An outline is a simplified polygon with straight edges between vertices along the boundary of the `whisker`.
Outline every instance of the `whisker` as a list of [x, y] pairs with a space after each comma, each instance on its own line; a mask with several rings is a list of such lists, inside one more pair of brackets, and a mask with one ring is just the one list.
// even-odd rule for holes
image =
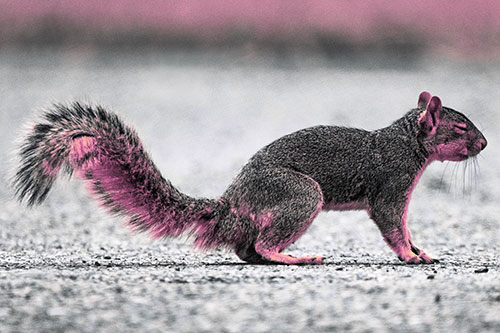
[[469, 195], [471, 194], [474, 189], [474, 185], [473, 183], [475, 166], [474, 163], [474, 158], [472, 158], [470, 162], [469, 173], [468, 171], [469, 187]]
[[478, 187], [478, 182], [479, 170], [479, 166], [478, 162], [477, 157], [474, 157], [473, 161], [474, 169], [474, 185], [475, 185], [474, 189], [476, 190]]
[[481, 170], [479, 162], [477, 158], [475, 160], [476, 164], [475, 162], [477, 168], [476, 171], [476, 183], [479, 183], [479, 181], [481, 177]]
[[472, 158], [469, 163], [468, 174], [468, 195], [471, 196], [471, 195], [475, 189], [474, 182], [475, 166], [474, 162], [474, 158]]
[[[439, 184], [438, 186], [440, 192], [444, 186], [443, 187], [444, 183], [443, 181], [444, 177], [444, 176], [448, 167], [450, 163], [450, 161], [446, 161], [448, 162], [446, 163], [444, 169], [440, 178]], [[449, 193], [449, 190], [448, 191]]]
[[450, 190], [452, 186], [453, 187], [453, 191], [455, 191], [457, 190], [457, 186], [458, 182], [457, 183], [458, 171], [459, 163], [455, 163], [455, 164], [452, 171], [451, 177], [452, 177], [450, 186]]
[[474, 173], [474, 181], [476, 185], [475, 186], [477, 185], [477, 178], [478, 174], [477, 163], [477, 159], [475, 158], [473, 159]]
[[468, 195], [470, 196], [472, 192], [473, 188], [473, 175], [474, 167], [473, 160], [470, 160], [469, 162], [467, 178], [468, 178]]
[[465, 197], [466, 193], [465, 189], [466, 185], [466, 173], [469, 160], [468, 159], [464, 161], [466, 162], [461, 164], [463, 164], [462, 182], [462, 197]]

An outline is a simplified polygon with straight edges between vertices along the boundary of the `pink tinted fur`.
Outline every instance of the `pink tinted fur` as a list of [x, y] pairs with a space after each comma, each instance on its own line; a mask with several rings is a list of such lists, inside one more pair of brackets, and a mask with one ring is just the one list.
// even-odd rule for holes
[[[296, 230], [292, 236], [285, 240], [277, 244], [274, 251], [279, 252], [287, 247], [293, 243], [304, 234], [315, 218], [323, 208], [324, 204], [324, 200], [321, 189], [319, 185], [315, 180], [308, 176], [302, 175], [312, 181], [316, 187], [318, 192], [321, 194], [321, 200], [319, 200], [316, 207], [314, 211], [307, 220], [302, 223], [302, 227]], [[257, 244], [256, 247], [257, 249]]]
[[368, 203], [365, 201], [361, 202], [355, 201], [356, 202], [351, 202], [347, 203], [339, 204], [332, 202], [326, 204], [321, 208], [324, 210], [349, 211], [347, 210], [364, 210], [368, 208]]
[[262, 229], [270, 225], [273, 219], [273, 213], [269, 210], [265, 210], [256, 214], [252, 212], [252, 208], [249, 204], [241, 203], [238, 208], [231, 207], [231, 212], [238, 218], [248, 217], [257, 228]]
[[[255, 250], [260, 254], [266, 258], [266, 259], [289, 264], [321, 264], [324, 258], [318, 257], [294, 257], [281, 253], [279, 253], [293, 243], [304, 234], [312, 222], [322, 209], [324, 202], [322, 198], [318, 203], [314, 212], [307, 220], [302, 223], [302, 227], [295, 231], [295, 232], [292, 236], [285, 240], [276, 244], [276, 246], [270, 249], [261, 242], [257, 242], [255, 245]], [[319, 189], [319, 184], [316, 183], [318, 187]]]
[[410, 251], [410, 243], [411, 237], [409, 231], [407, 227], [407, 216], [408, 208], [411, 198], [412, 193], [418, 182], [422, 174], [430, 162], [428, 159], [417, 174], [407, 194], [407, 200], [405, 205], [404, 212], [401, 218], [400, 225], [400, 229], [395, 229], [389, 232], [384, 234], [384, 238], [385, 238], [389, 246], [400, 256], [406, 252]]
[[[133, 170], [145, 166], [139, 162], [130, 170], [123, 169], [117, 161], [111, 159], [106, 155], [102, 154], [97, 158], [93, 158], [79, 166], [85, 155], [99, 150], [97, 140], [93, 137], [84, 137], [73, 140], [70, 153], [70, 162], [77, 171], [77, 176], [88, 181], [89, 189], [92, 194], [100, 199], [101, 204], [106, 207], [112, 212], [129, 215], [141, 219], [140, 228], [148, 230], [154, 238], [179, 235], [191, 227], [193, 232], [197, 234], [195, 245], [202, 247], [209, 247], [220, 245], [218, 240], [205, 239], [204, 235], [213, 235], [213, 229], [216, 221], [200, 221], [201, 213], [211, 213], [210, 209], [200, 212], [195, 212], [189, 204], [184, 210], [166, 206], [161, 202], [152, 202], [150, 194], [144, 189], [138, 188], [130, 180], [135, 171], [141, 171], [146, 174], [157, 172], [149, 165], [143, 170]], [[124, 159], [135, 154], [134, 150], [140, 150], [142, 147], [130, 147], [129, 151], [123, 153]], [[108, 199], [114, 202], [110, 209]], [[170, 193], [164, 193], [167, 197]], [[167, 188], [161, 189], [166, 192]]]
[[97, 0], [75, 1], [46, 0], [42, 1], [19, 0], [15, 1], [3, 1], [0, 13], [0, 21], [6, 34], [39, 26], [48, 18], [76, 26], [93, 34], [135, 30], [177, 32], [198, 35], [207, 40], [215, 37], [219, 39], [230, 30], [252, 31], [258, 37], [277, 35], [294, 36], [311, 39], [318, 32], [347, 37], [356, 41], [377, 41], [384, 37], [407, 33], [419, 36], [439, 50], [448, 52], [452, 50], [471, 56], [481, 54], [492, 57], [498, 57], [498, 44], [494, 41], [500, 30], [500, 4], [496, 1], [483, 1], [447, 0], [438, 2], [429, 0], [414, 2], [398, 2], [386, 0], [324, 1], [245, 0], [237, 1], [211, 0], [163, 1]]

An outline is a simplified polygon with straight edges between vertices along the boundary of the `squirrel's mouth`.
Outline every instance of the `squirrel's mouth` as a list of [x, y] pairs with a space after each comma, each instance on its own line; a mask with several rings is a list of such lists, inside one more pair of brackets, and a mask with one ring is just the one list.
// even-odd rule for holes
[[482, 146], [475, 145], [473, 146], [467, 147], [467, 157], [473, 157], [479, 154], [482, 150], [483, 149]]
[[483, 145], [480, 143], [476, 144], [474, 144], [468, 145], [462, 149], [461, 150], [457, 155], [461, 157], [464, 160], [468, 158], [473, 157], [477, 155], [484, 149], [484, 145]]
[[471, 154], [471, 149], [468, 147], [465, 146], [456, 153], [457, 159], [457, 161], [462, 161], [468, 159], [468, 158], [473, 156], [473, 154]]
[[466, 148], [464, 148], [465, 152], [465, 155], [468, 157], [473, 157], [477, 155], [486, 147], [487, 143], [485, 139], [481, 139], [471, 144], [466, 146]]
[[457, 154], [455, 158], [449, 159], [452, 161], [456, 161], [458, 162], [466, 160], [471, 157], [473, 156], [473, 155], [458, 153], [460, 154]]
[[462, 161], [475, 156], [480, 152], [476, 152], [472, 150], [467, 150], [467, 153], [459, 153], [458, 156], [459, 159], [462, 160]]

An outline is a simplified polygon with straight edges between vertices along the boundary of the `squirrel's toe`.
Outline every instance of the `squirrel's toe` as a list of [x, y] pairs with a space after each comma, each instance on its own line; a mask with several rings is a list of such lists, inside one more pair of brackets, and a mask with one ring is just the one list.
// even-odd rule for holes
[[419, 254], [418, 258], [419, 257], [422, 263], [427, 264], [432, 264], [438, 262], [439, 262], [432, 258], [424, 252], [423, 251]]
[[405, 263], [408, 264], [418, 264], [422, 263], [421, 259], [419, 257], [415, 256], [413, 257], [412, 257], [407, 260], [405, 260]]
[[324, 257], [318, 256], [316, 257], [314, 257], [312, 263], [317, 265], [321, 265], [323, 263]]

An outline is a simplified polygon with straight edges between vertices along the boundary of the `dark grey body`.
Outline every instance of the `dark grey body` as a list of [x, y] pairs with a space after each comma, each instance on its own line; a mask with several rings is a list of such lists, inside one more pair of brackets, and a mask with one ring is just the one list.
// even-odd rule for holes
[[[298, 131], [278, 139], [258, 152], [243, 169], [238, 179], [242, 179], [258, 170], [262, 171], [269, 168], [280, 168], [292, 170], [309, 176], [319, 184], [323, 195], [325, 205], [332, 204], [343, 204], [362, 201], [374, 198], [370, 194], [378, 193], [380, 188], [389, 182], [403, 188], [409, 188], [415, 176], [425, 162], [425, 151], [419, 147], [418, 143], [408, 140], [409, 135], [403, 135], [400, 130], [395, 130], [393, 126], [372, 132], [359, 129], [331, 126], [317, 126]], [[232, 186], [226, 193], [231, 197]]]
[[[389, 245], [397, 252], [401, 259], [405, 259], [405, 255], [400, 253], [404, 242], [412, 253], [423, 257], [422, 261], [426, 263], [435, 262], [415, 246], [406, 227], [406, 212], [411, 193], [426, 165], [431, 162], [426, 133], [419, 127], [419, 117], [425, 109], [417, 108], [387, 127], [374, 131], [334, 126], [317, 126], [301, 130], [280, 138], [258, 151], [243, 168], [223, 196], [233, 210], [226, 218], [221, 220], [221, 228], [234, 237], [235, 230], [247, 230], [244, 236], [229, 238], [241, 240], [235, 242], [236, 253], [243, 259], [252, 262], [267, 261], [255, 249], [260, 240], [260, 245], [279, 252], [302, 235], [320, 210], [340, 209], [365, 209], [378, 226]], [[249, 213], [255, 214], [269, 210], [274, 217], [266, 231], [254, 218], [248, 218]], [[458, 112], [446, 108], [452, 115]]]
[[[322, 209], [334, 209], [340, 206], [351, 208], [366, 209], [370, 208], [371, 213], [377, 215], [377, 201], [390, 201], [400, 209], [404, 208], [411, 185], [425, 162], [427, 153], [413, 134], [416, 130], [411, 124], [411, 119], [416, 118], [419, 110], [414, 110], [405, 117], [388, 127], [372, 132], [360, 129], [332, 126], [317, 126], [301, 130], [282, 137], [258, 151], [243, 168], [222, 198], [230, 198], [232, 206], [238, 209], [240, 205], [250, 206], [255, 214], [264, 209], [284, 211], [284, 221], [280, 229], [289, 229], [289, 235], [313, 212], [318, 200], [322, 200]], [[252, 220], [239, 218], [238, 229], [252, 230], [255, 226]], [[290, 174], [297, 178], [297, 174], [311, 177], [294, 179], [294, 184], [286, 183]], [[305, 212], [300, 220], [286, 218], [294, 215], [303, 208]], [[226, 226], [230, 233], [234, 230], [234, 215]], [[317, 194], [309, 179], [318, 183], [321, 195]], [[245, 239], [241, 246], [248, 246], [249, 240]], [[290, 200], [283, 200], [291, 194], [295, 196]]]

